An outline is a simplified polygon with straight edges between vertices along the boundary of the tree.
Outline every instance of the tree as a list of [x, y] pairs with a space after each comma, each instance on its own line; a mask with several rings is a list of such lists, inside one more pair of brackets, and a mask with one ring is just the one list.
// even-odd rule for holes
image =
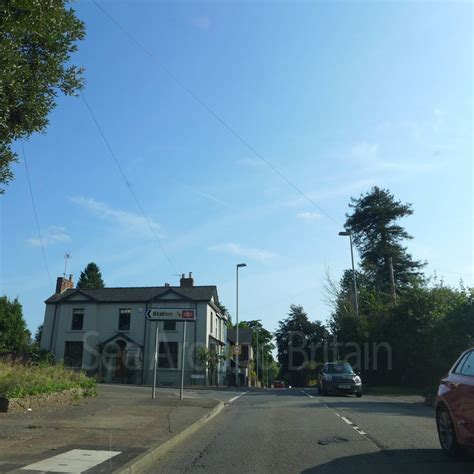
[[305, 386], [307, 379], [307, 375], [304, 370], [307, 366], [307, 362], [319, 360], [323, 362], [323, 356], [324, 344], [328, 338], [328, 333], [324, 325], [320, 322], [311, 322], [308, 317], [302, 306], [298, 305], [291, 305], [290, 310], [286, 319], [279, 322], [279, 327], [275, 333], [281, 377], [286, 379], [291, 385], [298, 386]]
[[387, 190], [374, 187], [371, 191], [356, 199], [352, 197], [349, 206], [354, 210], [351, 215], [346, 214], [347, 219], [345, 225], [346, 230], [351, 232], [354, 242], [360, 254], [362, 269], [371, 280], [378, 291], [390, 292], [391, 285], [390, 274], [390, 257], [393, 263], [395, 283], [397, 288], [402, 289], [420, 282], [422, 274], [420, 270], [425, 265], [418, 261], [415, 261], [404, 246], [403, 242], [412, 238], [403, 227], [397, 224], [398, 219], [414, 214], [410, 204], [405, 204], [395, 200], [394, 196]]
[[222, 316], [226, 317], [228, 321], [228, 325], [230, 326], [232, 325], [231, 320], [231, 315], [225, 305], [218, 301], [217, 306], [219, 309]]
[[[77, 42], [83, 39], [85, 35], [84, 23], [76, 17], [73, 9], [65, 7], [69, 0], [9, 0], [1, 2], [0, 10], [0, 186], [7, 184], [14, 177], [10, 167], [17, 157], [10, 147], [14, 141], [27, 138], [35, 132], [43, 132], [48, 124], [48, 115], [56, 105], [55, 99], [58, 91], [68, 95], [75, 95], [83, 86], [82, 69], [69, 63], [71, 54], [77, 50]], [[0, 188], [0, 193], [4, 192], [4, 188]]]
[[91, 289], [104, 288], [105, 286], [99, 267], [93, 261], [86, 266], [85, 270], [81, 272], [79, 280], [77, 284], [77, 288], [84, 289]]
[[27, 348], [31, 334], [27, 328], [26, 323], [23, 317], [22, 306], [16, 297], [14, 300], [9, 300], [7, 296], [0, 297], [0, 352], [22, 352]]
[[196, 354], [197, 358], [201, 364], [204, 368], [208, 369], [209, 382], [212, 386], [214, 379], [216, 382], [218, 386], [219, 384], [218, 378], [216, 372], [219, 366], [220, 361], [225, 360], [225, 355], [219, 355], [215, 350], [210, 350], [204, 346], [200, 346], [197, 350]]
[[271, 332], [264, 328], [261, 322], [257, 320], [251, 320], [249, 321], [245, 321], [239, 322], [239, 328], [248, 329], [252, 329], [252, 345], [254, 356], [254, 360], [253, 364], [256, 371], [256, 359], [259, 358], [259, 369], [256, 375], [259, 380], [263, 380], [263, 370], [264, 368], [262, 362], [262, 347], [263, 349], [263, 360], [267, 363], [273, 362], [272, 350], [276, 347], [273, 343], [273, 336]]
[[37, 330], [34, 337], [34, 342], [39, 345], [40, 345], [43, 331], [43, 324], [41, 324], [37, 329]]

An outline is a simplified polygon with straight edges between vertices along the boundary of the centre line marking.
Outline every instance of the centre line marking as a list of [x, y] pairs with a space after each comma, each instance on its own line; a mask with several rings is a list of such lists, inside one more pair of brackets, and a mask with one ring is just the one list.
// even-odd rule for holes
[[351, 426], [354, 430], [362, 436], [366, 437], [367, 435], [367, 433], [360, 428], [347, 418], [341, 415], [337, 412], [335, 412], [333, 413], [347, 424]]

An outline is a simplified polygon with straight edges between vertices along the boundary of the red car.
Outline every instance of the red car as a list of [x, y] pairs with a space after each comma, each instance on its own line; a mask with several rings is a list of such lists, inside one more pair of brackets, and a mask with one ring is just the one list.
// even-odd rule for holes
[[439, 438], [441, 446], [446, 453], [450, 455], [460, 454], [464, 448], [474, 448], [474, 347], [461, 355], [447, 375], [440, 381], [436, 401], [436, 419]]
[[285, 388], [285, 384], [284, 381], [274, 381], [273, 388]]

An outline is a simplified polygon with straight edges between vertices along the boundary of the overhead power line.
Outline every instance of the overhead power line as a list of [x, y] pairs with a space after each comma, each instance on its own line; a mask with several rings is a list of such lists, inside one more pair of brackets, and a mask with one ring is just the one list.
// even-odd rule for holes
[[158, 244], [161, 251], [168, 262], [174, 273], [178, 273], [170, 257], [166, 251], [155, 229], [148, 218], [131, 184], [128, 180], [124, 171], [101, 127], [93, 111], [84, 95], [81, 92], [81, 96], [87, 109], [95, 124], [110, 154], [122, 177], [125, 184], [129, 191], [155, 239]]
[[21, 146], [22, 150], [23, 158], [25, 165], [26, 173], [30, 195], [35, 219], [38, 236], [42, 252], [44, 263], [50, 286], [53, 287], [53, 285], [48, 265], [45, 251], [44, 244], [40, 228], [38, 216], [35, 201], [31, 183], [27, 159], [25, 151], [23, 142], [21, 142]]
[[246, 140], [219, 115], [212, 109], [199, 97], [173, 74], [171, 70], [166, 67], [148, 48], [133, 35], [95, 0], [92, 2], [134, 43], [140, 48], [183, 90], [216, 120], [253, 154], [307, 201], [315, 207], [336, 225], [341, 228], [340, 223], [303, 191], [292, 181], [288, 178], [266, 159]]

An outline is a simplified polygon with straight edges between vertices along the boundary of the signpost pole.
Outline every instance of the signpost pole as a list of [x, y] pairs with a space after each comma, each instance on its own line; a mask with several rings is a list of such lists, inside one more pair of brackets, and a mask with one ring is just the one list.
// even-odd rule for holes
[[180, 399], [182, 400], [184, 396], [184, 385], [185, 363], [185, 352], [186, 330], [186, 319], [183, 323], [183, 329], [182, 344], [181, 371], [181, 380], [180, 395]]
[[157, 375], [158, 355], [158, 331], [159, 323], [160, 322], [156, 321], [155, 343], [154, 363], [153, 384], [152, 399], [156, 399], [156, 383]]

